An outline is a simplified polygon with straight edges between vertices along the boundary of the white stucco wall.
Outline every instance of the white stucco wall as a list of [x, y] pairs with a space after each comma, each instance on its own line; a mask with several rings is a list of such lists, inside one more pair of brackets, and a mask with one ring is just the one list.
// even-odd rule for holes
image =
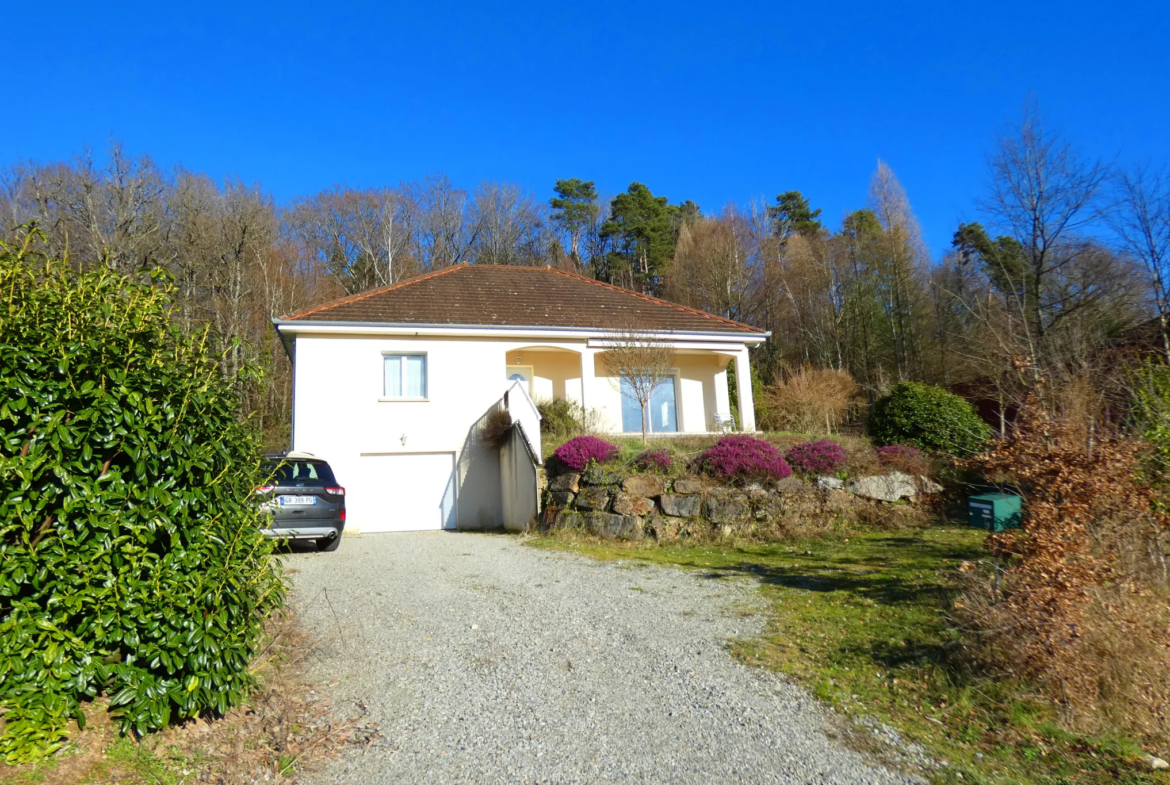
[[[581, 375], [580, 354], [576, 352], [558, 351], [542, 351], [530, 350], [526, 352], [521, 348], [519, 354], [524, 364], [532, 366], [534, 375], [532, 396], [535, 401], [540, 402], [558, 398], [580, 402], [581, 392]], [[513, 357], [518, 353], [514, 351], [508, 356]]]
[[[530, 345], [531, 341], [430, 337], [396, 337], [298, 334], [295, 346], [293, 449], [314, 453], [329, 461], [343, 486], [347, 477], [365, 477], [361, 456], [420, 453], [455, 452], [457, 471], [457, 521], [460, 529], [498, 528], [502, 518], [499, 452], [481, 446], [475, 437], [477, 422], [495, 407], [507, 386], [505, 370], [511, 351]], [[427, 353], [428, 399], [424, 401], [383, 400], [383, 354], [397, 352]], [[361, 486], [346, 490], [351, 497], [378, 492], [363, 479]], [[362, 520], [347, 521], [347, 530], [361, 531]], [[578, 398], [580, 386], [579, 361], [573, 373]], [[362, 498], [348, 505], [360, 511]]]
[[[596, 349], [588, 348], [586, 339], [535, 342], [530, 338], [454, 337], [397, 335], [300, 333], [295, 336], [294, 358], [293, 449], [314, 453], [330, 461], [356, 512], [373, 500], [390, 505], [370, 478], [363, 456], [447, 453], [455, 454], [457, 527], [464, 529], [498, 528], [503, 520], [499, 450], [481, 445], [476, 436], [479, 420], [495, 408], [508, 385], [505, 372], [519, 350], [522, 364], [534, 366], [534, 399], [556, 396], [581, 401], [598, 415], [601, 430], [621, 432], [621, 397]], [[708, 352], [679, 354], [677, 400], [682, 432], [697, 433], [714, 430], [714, 414], [727, 399], [725, 366], [729, 355]], [[428, 397], [426, 401], [382, 400], [384, 353], [427, 353]], [[347, 523], [347, 530], [360, 532], [363, 522], [354, 515]]]

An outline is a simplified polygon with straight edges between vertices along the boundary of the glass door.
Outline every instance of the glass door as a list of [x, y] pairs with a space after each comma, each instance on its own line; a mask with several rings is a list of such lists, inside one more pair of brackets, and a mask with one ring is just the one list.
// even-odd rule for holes
[[[673, 433], [678, 431], [675, 378], [671, 376], [658, 384], [652, 392], [647, 409], [647, 433]], [[632, 386], [628, 379], [623, 378], [621, 382], [623, 431], [629, 433], [641, 433], [642, 429], [641, 419], [642, 415], [640, 404], [634, 395]]]

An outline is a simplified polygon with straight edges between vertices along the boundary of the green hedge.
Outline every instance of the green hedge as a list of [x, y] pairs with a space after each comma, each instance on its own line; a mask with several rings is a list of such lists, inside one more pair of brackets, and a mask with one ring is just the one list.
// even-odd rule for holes
[[896, 385], [889, 394], [874, 404], [867, 426], [870, 437], [880, 445], [907, 444], [928, 451], [945, 453], [961, 457], [973, 455], [985, 448], [992, 434], [991, 430], [979, 417], [974, 408], [969, 402], [938, 387], [920, 383], [903, 382]]
[[104, 692], [123, 729], [141, 734], [180, 718], [225, 711], [245, 697], [250, 686], [249, 665], [262, 637], [264, 617], [283, 602], [284, 584], [267, 539], [260, 535], [253, 489], [261, 480], [258, 443], [251, 429], [237, 417], [237, 397], [209, 349], [208, 334], [185, 335], [170, 322], [173, 290], [163, 279], [129, 280], [103, 268], [77, 274], [63, 261], [40, 258], [27, 249], [0, 244], [0, 706], [6, 725], [0, 752], [10, 764], [37, 758], [61, 746], [70, 717], [81, 719], [80, 702]]

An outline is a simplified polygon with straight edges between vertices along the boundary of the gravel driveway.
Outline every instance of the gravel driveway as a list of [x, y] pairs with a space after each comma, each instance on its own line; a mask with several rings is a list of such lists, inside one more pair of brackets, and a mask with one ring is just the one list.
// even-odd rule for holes
[[435, 532], [346, 538], [337, 553], [292, 553], [286, 559], [295, 587], [292, 599], [306, 628], [321, 640], [310, 665], [312, 679], [329, 692], [335, 704], [362, 700], [384, 737], [372, 746], [348, 751], [304, 778], [315, 783], [785, 783], [887, 783], [916, 781], [881, 767], [826, 736], [827, 715], [805, 692], [764, 671], [736, 663], [726, 651], [727, 640], [759, 633], [758, 593], [742, 579], [713, 580], [678, 569], [611, 563], [525, 547], [514, 537]]

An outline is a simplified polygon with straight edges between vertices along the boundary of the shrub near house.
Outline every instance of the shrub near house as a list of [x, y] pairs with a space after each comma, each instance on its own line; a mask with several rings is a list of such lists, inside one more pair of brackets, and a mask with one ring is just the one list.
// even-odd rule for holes
[[870, 436], [880, 445], [911, 445], [930, 452], [939, 452], [962, 457], [968, 457], [983, 450], [991, 438], [991, 430], [979, 417], [974, 408], [969, 402], [940, 388], [921, 383], [903, 382], [896, 385], [888, 395], [875, 403], [867, 427]]
[[639, 454], [634, 461], [634, 466], [639, 469], [646, 471], [651, 471], [664, 472], [669, 471], [672, 461], [670, 454], [666, 451], [662, 450], [646, 450]]
[[592, 462], [600, 464], [606, 463], [618, 454], [618, 447], [593, 436], [581, 436], [569, 440], [555, 450], [553, 456], [565, 466], [576, 471], [582, 471]]
[[238, 400], [208, 347], [208, 335], [186, 336], [170, 323], [171, 288], [162, 281], [135, 282], [103, 269], [77, 274], [62, 261], [43, 261], [0, 244], [0, 675], [0, 706], [5, 722], [0, 751], [9, 763], [33, 759], [62, 745], [68, 719], [80, 717], [82, 701], [105, 693], [124, 730], [142, 733], [200, 713], [222, 713], [242, 700], [250, 685], [248, 665], [260, 641], [264, 616], [283, 600], [283, 584], [258, 525], [252, 490], [260, 481], [258, 445], [251, 431], [237, 419]]
[[710, 474], [717, 477], [746, 479], [753, 478], [772, 478], [781, 479], [791, 475], [792, 470], [778, 450], [768, 442], [745, 435], [723, 437], [699, 458], [700, 465]]
[[830, 439], [820, 439], [820, 440], [805, 442], [789, 449], [785, 454], [785, 458], [791, 466], [808, 475], [825, 475], [834, 473], [845, 464], [847, 457], [845, 450], [836, 442]]

